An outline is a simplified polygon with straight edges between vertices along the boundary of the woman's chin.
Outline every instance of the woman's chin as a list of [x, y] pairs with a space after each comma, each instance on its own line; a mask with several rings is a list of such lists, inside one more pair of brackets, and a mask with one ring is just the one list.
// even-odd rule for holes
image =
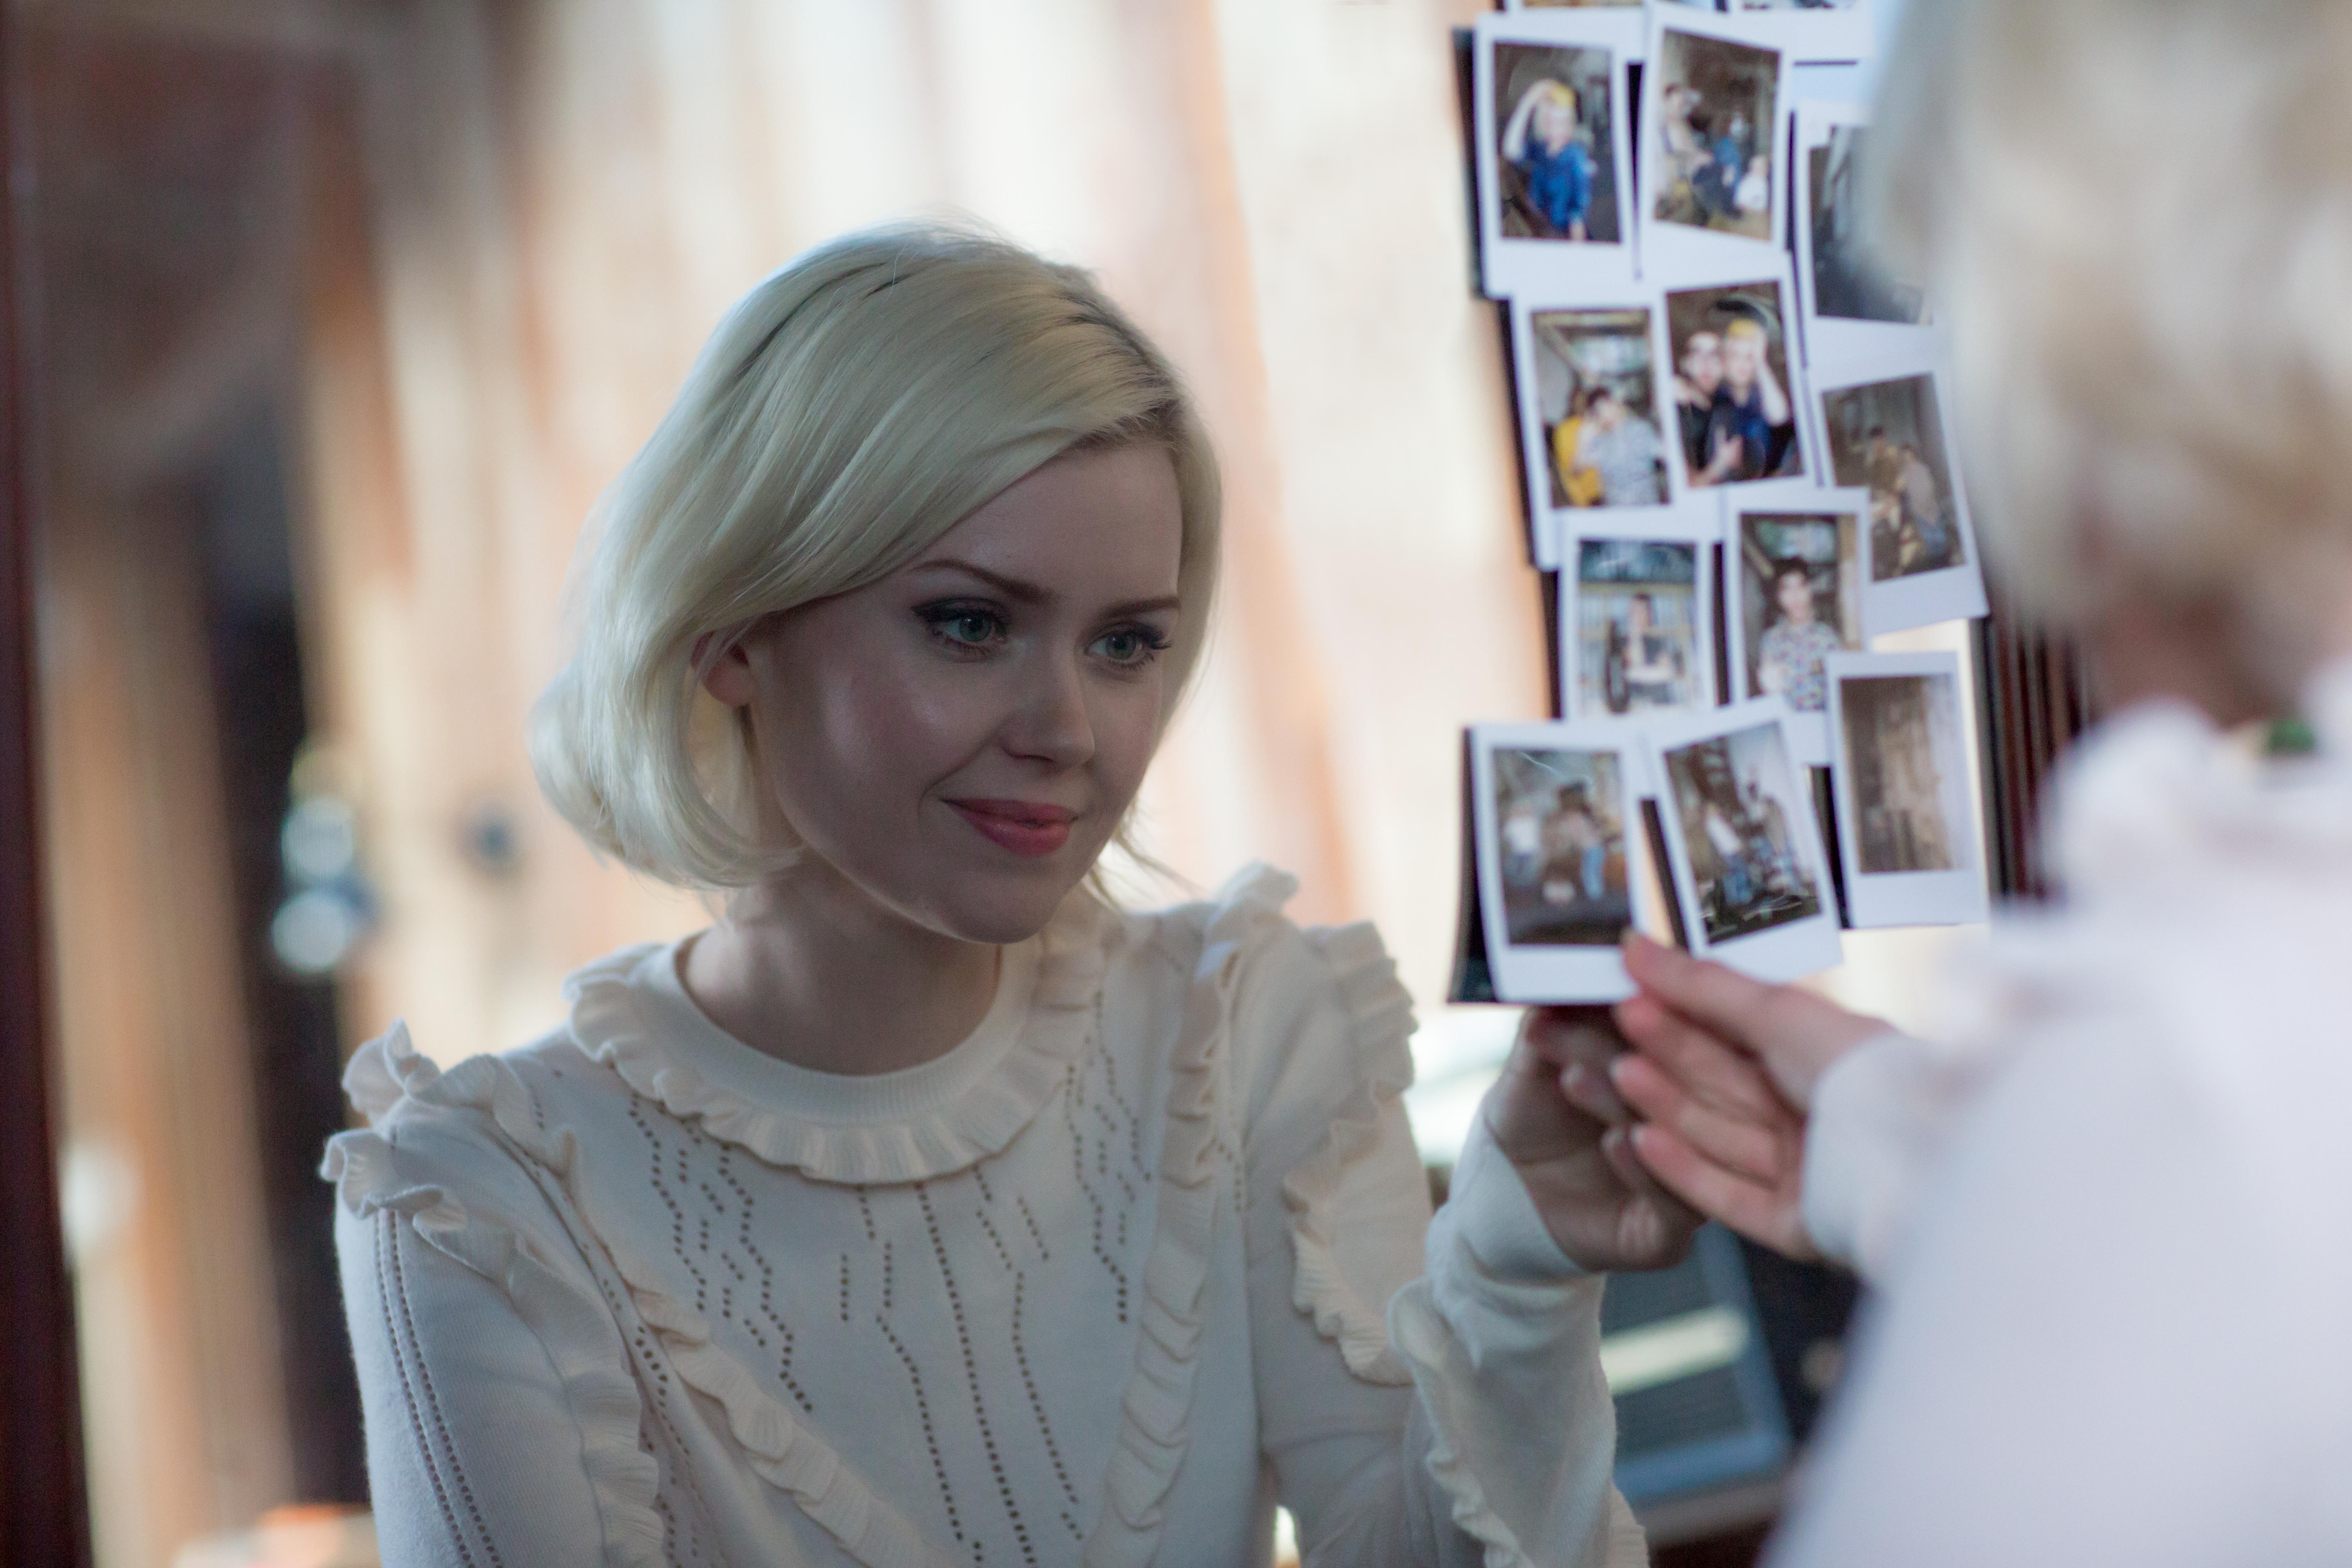
[[1056, 855], [1034, 860], [968, 872], [929, 901], [932, 924], [964, 941], [1010, 946], [1041, 932], [1094, 863], [1091, 857]]

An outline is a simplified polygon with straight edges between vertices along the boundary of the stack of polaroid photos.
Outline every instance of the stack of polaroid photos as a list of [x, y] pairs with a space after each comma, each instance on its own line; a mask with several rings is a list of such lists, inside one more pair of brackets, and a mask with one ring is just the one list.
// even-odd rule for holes
[[1481, 287], [1507, 306], [1532, 560], [1557, 581], [1559, 720], [1474, 727], [1465, 750], [1466, 856], [1456, 1000], [1608, 1001], [1630, 993], [1616, 945], [1628, 924], [1668, 931], [1694, 950], [1764, 977], [1791, 979], [1839, 963], [1842, 928], [1979, 921], [1988, 908], [1962, 673], [1955, 655], [1869, 653], [1874, 637], [1985, 614], [1984, 579], [1948, 421], [1942, 338], [1919, 292], [1888, 277], [1863, 244], [1856, 205], [1868, 113], [1847, 103], [1791, 102], [1792, 66], [1857, 60], [1873, 47], [1870, 0], [1516, 1], [1473, 29], [1471, 132]]

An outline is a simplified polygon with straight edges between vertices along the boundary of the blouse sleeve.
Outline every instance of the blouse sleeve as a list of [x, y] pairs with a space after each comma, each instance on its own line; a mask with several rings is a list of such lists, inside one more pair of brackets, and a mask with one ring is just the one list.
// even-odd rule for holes
[[1622, 1564], [1644, 1561], [1640, 1532], [1610, 1483], [1614, 1417], [1597, 1359], [1600, 1279], [1580, 1273], [1554, 1246], [1508, 1162], [1478, 1144], [1459, 1170], [1454, 1195], [1433, 1229], [1427, 1183], [1400, 1100], [1411, 1079], [1409, 1000], [1370, 927], [1300, 933], [1268, 908], [1235, 997], [1234, 1028], [1244, 1102], [1250, 1307], [1262, 1441], [1307, 1564], [1424, 1565]]
[[2298, 1531], [2317, 1499], [2342, 1483], [2321, 1432], [2343, 1429], [2340, 1390], [2314, 1354], [2333, 1355], [2342, 1327], [2311, 1321], [2316, 1297], [2297, 1273], [2314, 1249], [2256, 1174], [2267, 1129], [2179, 1068], [2147, 1027], [2038, 1044], [1985, 1091], [1933, 1179], [1865, 1336], [1776, 1563], [1814, 1566], [2127, 1563], [2157, 1568], [2230, 1562], [2326, 1561]]
[[362, 1394], [372, 1500], [385, 1568], [534, 1568], [579, 1563], [635, 1568], [662, 1561], [662, 1526], [650, 1503], [657, 1479], [652, 1456], [615, 1434], [635, 1432], [636, 1402], [617, 1327], [542, 1189], [500, 1145], [486, 1117], [386, 1091], [370, 1106], [370, 1091], [402, 1075], [429, 1085], [433, 1069], [395, 1034], [362, 1048], [349, 1081], [377, 1125], [331, 1140], [323, 1173], [338, 1185], [336, 1230], [346, 1311]]
[[1954, 1128], [2009, 1053], [1990, 1044], [1953, 1045], [1924, 1040], [1891, 1031], [1864, 1043], [1832, 1066], [1816, 1087], [1806, 1131], [1801, 1200], [1804, 1228], [1825, 1254], [1847, 1264], [1874, 1284], [1883, 1281], [1910, 1223], [1923, 1175], [1944, 1156]]

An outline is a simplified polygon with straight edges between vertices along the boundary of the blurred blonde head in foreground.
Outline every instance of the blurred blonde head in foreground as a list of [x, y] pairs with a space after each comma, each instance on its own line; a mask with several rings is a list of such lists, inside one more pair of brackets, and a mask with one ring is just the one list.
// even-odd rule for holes
[[1917, 0], [1882, 90], [1882, 132], [1872, 177], [1882, 239], [1895, 265], [1927, 284], [1951, 327], [1970, 481], [1993, 521], [1988, 539], [2008, 586], [2027, 609], [2094, 631], [2125, 597], [2203, 628], [2241, 687], [2279, 703], [2342, 641], [2352, 563], [2352, 335], [2344, 323], [2352, 262], [2352, 11], [2340, 0]]

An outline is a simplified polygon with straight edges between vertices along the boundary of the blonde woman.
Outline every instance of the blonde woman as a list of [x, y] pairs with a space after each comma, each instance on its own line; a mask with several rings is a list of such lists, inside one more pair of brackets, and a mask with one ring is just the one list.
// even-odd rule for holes
[[[2128, 1563], [2137, 1568], [2352, 1563], [2352, 345], [2336, 327], [2352, 265], [2352, 11], [2336, 0], [1944, 0], [1913, 7], [1878, 118], [1892, 236], [1932, 281], [1955, 334], [1965, 439], [2011, 591], [2082, 640], [2114, 713], [2076, 752], [2058, 790], [2050, 847], [2065, 900], [2048, 913], [2007, 918], [1953, 992], [1966, 1005], [1936, 1040], [1909, 1039], [1820, 999], [1635, 942], [1628, 960], [1644, 990], [1620, 1016], [1643, 1054], [1616, 1066], [1616, 1088], [1650, 1121], [1636, 1147], [1668, 1185], [1765, 1242], [1853, 1260], [1883, 1291], [1775, 1562], [1832, 1568]], [[2231, 731], [2287, 712], [2308, 720], [2315, 752], [2263, 759]]]
[[1402, 1112], [1409, 1003], [1371, 930], [1300, 931], [1280, 914], [1289, 879], [1257, 868], [1205, 901], [1150, 914], [1114, 908], [1095, 883], [1202, 646], [1217, 571], [1218, 481], [1201, 426], [1167, 363], [1086, 276], [982, 237], [919, 228], [854, 237], [809, 254], [751, 290], [720, 325], [666, 419], [608, 495], [585, 565], [579, 651], [539, 705], [531, 747], [549, 799], [598, 849], [651, 876], [729, 894], [723, 917], [684, 941], [622, 950], [572, 978], [568, 1023], [524, 1048], [437, 1073], [398, 1028], [357, 1056], [347, 1081], [373, 1125], [329, 1149], [379, 1527], [387, 1565], [1266, 1563], [1276, 1503], [1291, 1510], [1307, 1561], [1355, 1564], [1636, 1563], [1642, 1539], [1611, 1484], [1613, 1415], [1596, 1355], [1601, 1270], [1676, 1257], [1696, 1220], [1646, 1180], [1623, 1138], [1563, 1100], [1562, 1073], [1598, 1074], [1598, 1037], [1567, 1015], [1538, 1017], [1490, 1103], [1438, 1224]]

